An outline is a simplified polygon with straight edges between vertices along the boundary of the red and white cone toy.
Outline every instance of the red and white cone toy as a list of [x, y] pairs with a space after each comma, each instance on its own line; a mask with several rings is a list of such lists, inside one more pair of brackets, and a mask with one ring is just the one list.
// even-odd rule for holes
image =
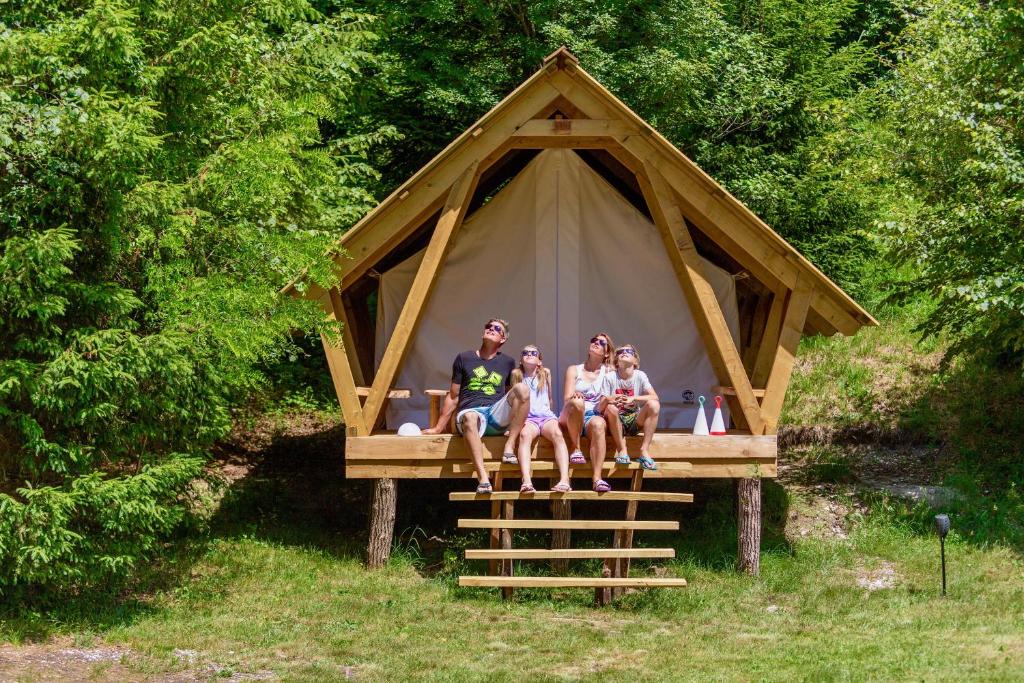
[[722, 396], [715, 396], [715, 403], [716, 405], [710, 430], [710, 435], [724, 435], [727, 433], [725, 428], [723, 414], [721, 409], [721, 405], [723, 400]]
[[708, 425], [704, 409], [705, 397], [703, 396], [699, 396], [699, 405], [697, 413], [697, 416], [693, 430], [693, 435], [700, 436], [709, 435]]

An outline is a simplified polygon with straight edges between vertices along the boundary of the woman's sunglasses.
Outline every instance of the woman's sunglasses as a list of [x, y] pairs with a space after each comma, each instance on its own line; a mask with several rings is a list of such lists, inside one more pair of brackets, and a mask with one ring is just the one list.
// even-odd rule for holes
[[607, 347], [608, 343], [604, 338], [598, 337], [594, 337], [590, 339], [590, 344], [596, 343], [603, 347]]
[[616, 355], [619, 356], [623, 355], [636, 356], [635, 350], [628, 348], [624, 348], [617, 351]]
[[539, 356], [539, 351], [535, 349], [527, 349], [523, 350], [521, 355], [524, 357], [531, 356]]
[[493, 331], [500, 335], [504, 335], [504, 329], [499, 325], [491, 323], [485, 325], [484, 331]]

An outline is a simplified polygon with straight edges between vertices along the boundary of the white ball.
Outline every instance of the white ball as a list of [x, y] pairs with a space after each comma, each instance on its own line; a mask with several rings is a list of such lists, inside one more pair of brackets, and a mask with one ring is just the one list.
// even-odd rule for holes
[[398, 435], [403, 436], [417, 436], [421, 435], [421, 429], [414, 423], [409, 422], [401, 425], [398, 430]]

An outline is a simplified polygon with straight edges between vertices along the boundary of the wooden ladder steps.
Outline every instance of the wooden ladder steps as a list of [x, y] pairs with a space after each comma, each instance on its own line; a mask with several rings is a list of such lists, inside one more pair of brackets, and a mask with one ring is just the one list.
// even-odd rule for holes
[[532, 493], [521, 493], [517, 491], [497, 491], [487, 494], [478, 494], [474, 492], [453, 492], [449, 494], [449, 501], [505, 501], [516, 500], [520, 501], [539, 500], [568, 500], [665, 502], [688, 503], [693, 502], [693, 494], [685, 493], [630, 491], [612, 491], [601, 493], [590, 491], [573, 491], [569, 492], [539, 491]]
[[564, 576], [556, 577], [534, 576], [459, 576], [459, 585], [465, 587], [541, 588], [567, 588], [571, 587], [598, 588], [684, 587], [688, 584], [684, 578], [632, 577], [618, 577], [604, 578]]
[[582, 530], [650, 530], [675, 531], [679, 529], [679, 521], [637, 521], [615, 520], [565, 520], [543, 519], [501, 519], [488, 518], [484, 519], [458, 519], [458, 528], [519, 529], [559, 529]]
[[624, 558], [675, 558], [675, 552], [674, 548], [601, 548], [557, 549], [526, 548], [522, 549], [465, 549], [465, 559], [489, 560], [494, 559], [527, 560], [540, 559], [546, 560], [559, 559], [601, 559]]

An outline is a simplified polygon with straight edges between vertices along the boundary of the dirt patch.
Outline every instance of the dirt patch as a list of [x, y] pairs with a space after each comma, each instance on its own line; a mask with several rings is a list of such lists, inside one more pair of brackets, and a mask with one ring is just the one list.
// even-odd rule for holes
[[855, 572], [855, 578], [858, 586], [870, 592], [894, 587], [898, 583], [899, 577], [896, 571], [895, 565], [884, 560], [879, 567], [870, 570], [862, 567], [858, 568]]
[[186, 669], [162, 673], [152, 673], [152, 660], [141, 653], [120, 645], [97, 645], [90, 647], [77, 647], [64, 640], [56, 640], [45, 643], [24, 645], [0, 645], [0, 683], [19, 681], [76, 681], [83, 680], [109, 682], [155, 681], [161, 683], [191, 683], [213, 679], [233, 682], [274, 680], [278, 677], [270, 670], [250, 672], [235, 671], [230, 667], [205, 660], [194, 650], [174, 650], [175, 659]]

